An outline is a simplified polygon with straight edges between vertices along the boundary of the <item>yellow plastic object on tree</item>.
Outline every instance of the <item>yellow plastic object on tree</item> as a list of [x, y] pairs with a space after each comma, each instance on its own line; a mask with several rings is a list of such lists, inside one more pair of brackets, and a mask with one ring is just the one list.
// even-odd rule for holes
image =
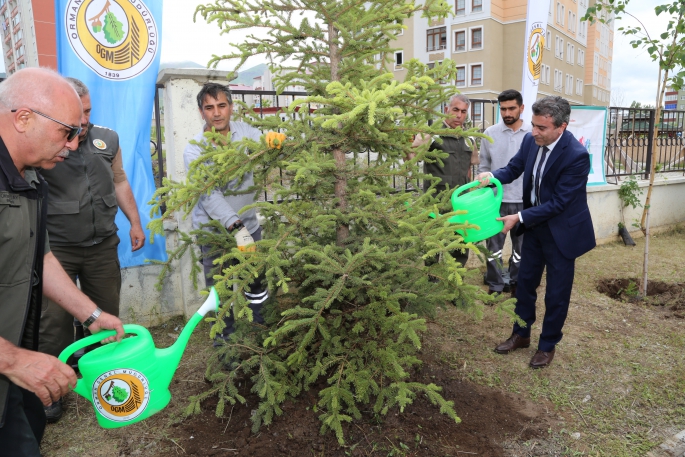
[[270, 148], [281, 149], [282, 145], [286, 138], [286, 135], [282, 133], [270, 131], [266, 135], [265, 139], [267, 144]]

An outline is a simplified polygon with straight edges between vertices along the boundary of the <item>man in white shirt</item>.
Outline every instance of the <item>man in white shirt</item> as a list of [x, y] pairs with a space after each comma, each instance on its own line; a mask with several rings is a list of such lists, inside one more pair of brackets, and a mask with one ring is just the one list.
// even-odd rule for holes
[[[498, 99], [502, 121], [487, 128], [484, 133], [494, 140], [492, 144], [486, 141], [481, 142], [479, 173], [485, 173], [505, 167], [517, 152], [526, 133], [531, 131], [530, 123], [520, 117], [524, 109], [522, 96], [518, 91], [511, 89], [501, 92]], [[487, 271], [485, 280], [489, 287], [489, 294], [501, 293], [507, 289], [503, 276], [502, 251], [506, 238], [506, 234], [500, 233], [486, 240], [486, 247], [491, 253], [487, 263]], [[500, 209], [500, 216], [514, 215], [523, 210], [522, 185], [522, 176], [510, 183], [503, 185], [503, 197]], [[509, 232], [512, 245], [512, 253], [508, 263], [509, 282], [508, 289], [512, 297], [516, 296], [516, 287], [521, 257], [521, 249], [523, 241], [523, 235], [517, 235], [514, 230]]]

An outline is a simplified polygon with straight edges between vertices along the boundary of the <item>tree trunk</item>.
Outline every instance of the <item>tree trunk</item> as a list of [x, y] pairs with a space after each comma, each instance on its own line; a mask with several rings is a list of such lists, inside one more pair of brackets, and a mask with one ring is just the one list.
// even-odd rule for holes
[[643, 267], [643, 275], [640, 293], [643, 299], [647, 296], [648, 288], [648, 283], [647, 285], [648, 277], [648, 270], [649, 248], [649, 208], [647, 208], [646, 223], [645, 246], [644, 252]]
[[[646, 236], [647, 229], [646, 224], [646, 220], [651, 198], [655, 176], [658, 153], [656, 146], [659, 130], [659, 123], [661, 116], [662, 109], [661, 104], [662, 104], [669, 72], [665, 69], [663, 76], [663, 81], [660, 77], [657, 98], [657, 104], [655, 110], [655, 123], [653, 133], [652, 156], [650, 166], [650, 171], [649, 184], [643, 212], [641, 220], [641, 229]], [[661, 77], [661, 69], [659, 70], [660, 75]]]
[[[343, 215], [348, 206], [346, 190], [347, 186], [347, 181], [345, 171], [346, 167], [346, 163], [344, 151], [339, 148], [337, 148], [332, 151], [338, 171], [334, 187], [335, 196], [338, 201], [338, 207]], [[338, 32], [332, 23], [328, 27], [330, 58], [331, 81], [340, 81], [339, 70], [339, 65], [341, 60], [337, 41], [338, 37]], [[341, 222], [336, 229], [336, 245], [343, 246], [345, 241], [349, 236], [349, 225]]]
[[656, 145], [658, 139], [659, 125], [662, 110], [661, 106], [665, 92], [669, 73], [668, 69], [663, 70], [663, 80], [662, 77], [662, 70], [660, 67], [659, 72], [659, 77], [656, 108], [652, 150], [652, 156], [650, 166], [650, 173], [649, 184], [641, 221], [641, 229], [645, 236], [644, 258], [643, 267], [643, 279], [641, 289], [641, 296], [646, 298], [647, 292], [648, 265], [649, 235], [649, 217], [650, 205], [656, 170], [656, 164], [658, 155], [658, 151]]

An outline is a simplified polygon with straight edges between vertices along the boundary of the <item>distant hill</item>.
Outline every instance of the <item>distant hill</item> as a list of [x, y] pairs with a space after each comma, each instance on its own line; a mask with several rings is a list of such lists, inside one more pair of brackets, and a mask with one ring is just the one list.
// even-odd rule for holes
[[258, 76], [262, 76], [267, 69], [267, 64], [260, 64], [255, 66], [248, 69], [239, 71], [238, 77], [230, 82], [233, 84], [240, 84], [252, 86], [254, 82], [254, 78]]
[[168, 68], [174, 68], [178, 69], [189, 68], [206, 68], [205, 66], [192, 61], [182, 61], [178, 62], [168, 62], [160, 63], [159, 71]]

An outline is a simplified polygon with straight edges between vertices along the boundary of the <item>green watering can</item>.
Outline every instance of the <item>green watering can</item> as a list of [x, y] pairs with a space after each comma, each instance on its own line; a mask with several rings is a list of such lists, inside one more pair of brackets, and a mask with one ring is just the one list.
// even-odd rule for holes
[[[485, 187], [460, 195], [465, 191], [479, 185], [480, 181], [473, 181], [455, 189], [451, 196], [453, 211], [466, 211], [466, 213], [454, 215], [447, 220], [452, 224], [464, 224], [477, 225], [479, 229], [457, 229], [456, 231], [464, 238], [464, 242], [478, 242], [491, 237], [501, 232], [504, 226], [503, 222], [496, 220], [500, 215], [500, 208], [503, 195], [502, 185], [496, 178], [491, 177], [490, 182], [495, 184], [497, 189], [497, 195], [493, 194], [493, 188]], [[431, 212], [430, 217], [435, 217]]]
[[[219, 296], [212, 286], [208, 298], [186, 325], [174, 345], [164, 349], [157, 349], [148, 330], [140, 325], [130, 324], [124, 325], [125, 332], [137, 336], [101, 346], [83, 355], [77, 363], [82, 377], [74, 387], [75, 392], [92, 402], [100, 426], [107, 429], [118, 428], [141, 421], [162, 410], [170, 402], [171, 396], [169, 386], [191, 334], [207, 312], [217, 310], [219, 305]], [[116, 334], [114, 330], [106, 330], [86, 337], [68, 346], [59, 356], [59, 360], [66, 363], [67, 359], [78, 350]]]

